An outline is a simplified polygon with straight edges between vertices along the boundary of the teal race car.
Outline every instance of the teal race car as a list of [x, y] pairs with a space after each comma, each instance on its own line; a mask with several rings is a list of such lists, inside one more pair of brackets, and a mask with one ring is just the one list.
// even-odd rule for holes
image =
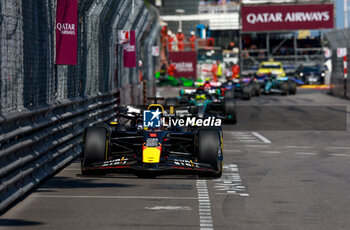
[[234, 96], [234, 94], [226, 93], [225, 96], [221, 96], [222, 94], [217, 91], [221, 89], [207, 89], [204, 87], [199, 87], [195, 89], [180, 90], [180, 96], [175, 98], [168, 98], [164, 101], [166, 106], [176, 106], [187, 105], [192, 106], [191, 113], [198, 117], [202, 118], [211, 117], [216, 117], [222, 119], [226, 123], [234, 124], [237, 123], [237, 115], [236, 102]]
[[294, 78], [290, 78], [285, 76], [284, 77], [280, 77], [270, 74], [272, 75], [263, 75], [257, 76], [257, 80], [259, 84], [260, 82], [261, 92], [264, 94], [279, 93], [277, 94], [286, 95], [290, 94], [292, 95], [296, 94], [297, 90], [297, 83]]

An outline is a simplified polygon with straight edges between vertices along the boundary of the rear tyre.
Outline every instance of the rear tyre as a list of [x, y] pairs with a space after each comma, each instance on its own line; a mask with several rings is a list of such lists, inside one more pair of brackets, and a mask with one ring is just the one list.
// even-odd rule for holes
[[261, 96], [261, 89], [259, 85], [257, 84], [256, 84], [253, 86], [254, 90], [255, 96]]
[[297, 90], [296, 83], [292, 82], [289, 82], [288, 85], [288, 90], [289, 94], [294, 95], [295, 95]]
[[107, 135], [107, 131], [105, 128], [99, 127], [92, 127], [87, 129], [85, 136], [82, 165], [82, 174], [85, 175], [98, 174], [102, 174], [99, 172], [95, 172], [91, 170], [83, 169], [86, 167], [90, 167], [93, 163], [102, 162], [106, 160], [106, 149], [108, 144]]
[[224, 97], [225, 99], [229, 99], [234, 98], [234, 90], [228, 90], [226, 91], [225, 92]]
[[243, 95], [243, 99], [246, 100], [250, 100], [252, 95], [252, 91], [251, 87], [247, 86], [246, 86], [244, 87], [243, 87], [242, 91]]
[[235, 115], [236, 113], [236, 104], [234, 99], [224, 99], [224, 110], [225, 114], [231, 115]]
[[221, 177], [223, 169], [223, 163], [222, 165], [223, 159], [221, 145], [221, 140], [220, 135], [221, 135], [218, 129], [212, 129], [210, 130], [200, 130], [198, 134], [198, 156], [199, 162], [205, 163], [211, 165], [216, 172], [205, 173], [199, 175], [202, 176]]
[[288, 85], [286, 83], [282, 83], [280, 86], [281, 91], [281, 95], [287, 95], [288, 93]]

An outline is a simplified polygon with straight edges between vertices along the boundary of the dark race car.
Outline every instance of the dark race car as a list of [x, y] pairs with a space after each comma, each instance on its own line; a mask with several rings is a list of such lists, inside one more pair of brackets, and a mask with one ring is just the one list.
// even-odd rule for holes
[[170, 106], [183, 105], [193, 105], [192, 111], [196, 116], [201, 117], [211, 117], [211, 116], [219, 118], [223, 120], [227, 123], [235, 124], [237, 122], [237, 118], [236, 103], [233, 90], [230, 93], [228, 89], [225, 93], [220, 87], [215, 87], [211, 86], [207, 81], [203, 86], [201, 86], [196, 89], [192, 89], [180, 90], [180, 96], [176, 98], [166, 98], [166, 105]]
[[314, 66], [301, 66], [296, 70], [295, 77], [298, 79], [302, 80], [304, 83], [305, 84], [324, 84], [325, 74], [326, 76], [325, 72], [320, 66], [316, 65]]
[[222, 83], [221, 88], [222, 92], [225, 94], [226, 91], [233, 91], [235, 98], [241, 98], [245, 100], [249, 100], [254, 96], [260, 96], [261, 94], [260, 87], [256, 81], [254, 77], [250, 78], [246, 78], [238, 79], [240, 78], [229, 79], [228, 78], [226, 82]]
[[[154, 104], [145, 109], [135, 112], [130, 111], [131, 108], [120, 106], [118, 118], [113, 122], [96, 124], [86, 129], [84, 133], [84, 138], [82, 156], [82, 174], [89, 174], [113, 172], [130, 172], [140, 176], [154, 176], [160, 173], [182, 173], [197, 174], [201, 176], [221, 177], [223, 168], [223, 134], [220, 126], [214, 126], [208, 127], [193, 125], [194, 117], [181, 117], [188, 119], [192, 125], [181, 127], [178, 125], [169, 126], [170, 119], [180, 118], [176, 116], [164, 117], [167, 113], [161, 104]], [[151, 116], [158, 115], [161, 117], [159, 127], [152, 128], [146, 127], [144, 118], [151, 110]]]
[[268, 94], [277, 93], [282, 95], [286, 95], [290, 94], [292, 95], [296, 94], [297, 90], [297, 80], [293, 78], [285, 77], [280, 77], [274, 74], [261, 74], [256, 76], [257, 80], [257, 81], [260, 85], [261, 91], [264, 94]]

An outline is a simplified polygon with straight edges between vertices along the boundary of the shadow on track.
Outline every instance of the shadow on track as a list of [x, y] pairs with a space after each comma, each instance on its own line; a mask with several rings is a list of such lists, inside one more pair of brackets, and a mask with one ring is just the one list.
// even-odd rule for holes
[[0, 227], [7, 227], [24, 226], [31, 226], [38, 225], [42, 225], [45, 224], [41, 222], [31, 221], [16, 219], [0, 219]]
[[[94, 179], [90, 177], [84, 177], [84, 179], [74, 179], [67, 177], [59, 177], [57, 176], [52, 178], [48, 181], [44, 183], [40, 186], [40, 189], [44, 189], [44, 190], [49, 192], [51, 188], [52, 189], [58, 188], [61, 189], [65, 189], [86, 188], [106, 188], [127, 187], [132, 187], [137, 185], [124, 184], [114, 183], [99, 183], [99, 182], [98, 178], [104, 178], [103, 176], [99, 177]], [[43, 190], [41, 190], [38, 192], [43, 192]]]

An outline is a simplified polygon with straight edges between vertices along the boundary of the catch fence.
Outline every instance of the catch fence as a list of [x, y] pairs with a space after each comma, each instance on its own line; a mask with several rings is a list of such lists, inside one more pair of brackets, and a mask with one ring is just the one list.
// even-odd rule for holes
[[[76, 66], [55, 65], [55, 32], [56, 0], [38, 0], [34, 1], [20, 0], [1, 0], [0, 5], [0, 169], [0, 211], [4, 209], [33, 188], [45, 178], [59, 170], [79, 155], [81, 151], [82, 133], [87, 126], [97, 122], [106, 122], [114, 118], [118, 103], [142, 103], [143, 97], [142, 83], [139, 78], [139, 72], [143, 73], [150, 97], [154, 91], [154, 72], [157, 67], [157, 57], [152, 57], [149, 51], [152, 46], [159, 45], [158, 35], [160, 30], [157, 11], [150, 6], [146, 6], [142, 0], [135, 0], [135, 7], [132, 12], [132, 1], [114, 0], [79, 0], [78, 39], [78, 58]], [[130, 69], [123, 68], [122, 47], [118, 45], [117, 30], [135, 30], [137, 35], [136, 47], [139, 60], [143, 60], [144, 66]]]

